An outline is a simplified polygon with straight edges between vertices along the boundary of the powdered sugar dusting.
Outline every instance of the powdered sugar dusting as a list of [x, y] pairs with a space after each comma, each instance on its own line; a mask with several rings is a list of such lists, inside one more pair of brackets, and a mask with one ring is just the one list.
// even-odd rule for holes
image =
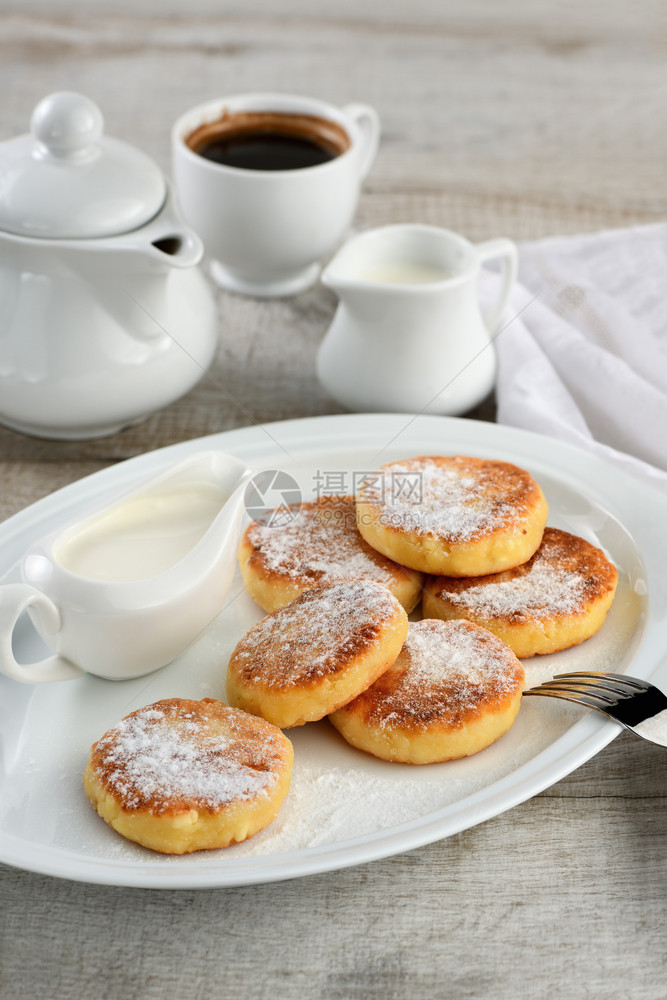
[[354, 498], [346, 496], [328, 496], [315, 503], [305, 503], [296, 518], [285, 525], [268, 527], [253, 523], [247, 531], [247, 537], [268, 570], [294, 580], [302, 580], [312, 583], [323, 583], [346, 579], [370, 579], [387, 585], [391, 583], [398, 568], [386, 558], [372, 549], [357, 530]]
[[275, 783], [277, 775], [274, 769], [280, 762], [280, 757], [268, 740], [259, 754], [256, 746], [240, 745], [233, 732], [225, 732], [215, 725], [209, 727], [191, 712], [176, 713], [150, 706], [128, 716], [99, 740], [95, 749], [96, 770], [110, 789], [121, 797], [125, 809], [147, 808], [154, 813], [163, 812], [181, 801], [187, 806], [217, 809], [234, 801], [251, 799], [264, 792]]
[[528, 474], [514, 466], [499, 462], [486, 462], [461, 456], [431, 458], [423, 457], [393, 463], [384, 467], [377, 475], [369, 477], [360, 493], [361, 501], [379, 505], [386, 523], [410, 532], [463, 541], [490, 534], [503, 526], [516, 523], [525, 517], [527, 497], [537, 489]]
[[469, 628], [466, 623], [443, 623], [444, 629], [438, 621], [428, 619], [411, 625], [403, 650], [409, 661], [407, 679], [410, 686], [422, 687], [426, 684], [436, 685], [462, 682], [480, 687], [485, 685], [509, 689], [512, 685], [508, 668], [507, 647], [499, 640], [491, 641], [476, 628]]
[[377, 701], [383, 724], [443, 719], [452, 724], [460, 724], [465, 714], [523, 687], [523, 668], [505, 644], [485, 630], [466, 621], [444, 621], [427, 619], [411, 624], [401, 653], [393, 668], [375, 684], [381, 695]]
[[436, 592], [452, 605], [475, 612], [482, 618], [508, 618], [518, 621], [575, 614], [583, 611], [590, 600], [614, 588], [617, 572], [601, 551], [582, 539], [563, 531], [549, 527], [545, 531], [540, 548], [525, 565], [479, 580], [441, 580]]
[[550, 615], [577, 613], [582, 607], [582, 601], [585, 591], [585, 581], [579, 573], [549, 566], [544, 560], [535, 560], [527, 572], [515, 575], [499, 574], [508, 578], [445, 593], [446, 597], [452, 604], [473, 610], [486, 617], [503, 617], [526, 618], [533, 616], [537, 612]]
[[304, 679], [332, 674], [344, 667], [352, 657], [375, 644], [383, 628], [399, 614], [404, 614], [399, 603], [383, 585], [368, 581], [352, 581], [309, 589], [295, 601], [262, 619], [237, 645], [231, 663], [246, 679], [289, 686], [301, 683]]

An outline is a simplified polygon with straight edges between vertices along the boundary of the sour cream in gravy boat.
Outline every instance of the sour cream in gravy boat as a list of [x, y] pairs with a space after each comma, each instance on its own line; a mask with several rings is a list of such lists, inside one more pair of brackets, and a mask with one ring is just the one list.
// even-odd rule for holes
[[[241, 526], [245, 484], [252, 473], [241, 460], [221, 452], [199, 452], [87, 515], [56, 530], [27, 550], [21, 566], [22, 582], [0, 586], [0, 672], [26, 684], [63, 680], [89, 673], [105, 678], [121, 680], [149, 673], [172, 661], [210, 626], [223, 608], [231, 584]], [[37, 632], [54, 654], [36, 664], [18, 664], [12, 649], [12, 634], [19, 618], [26, 608]]]

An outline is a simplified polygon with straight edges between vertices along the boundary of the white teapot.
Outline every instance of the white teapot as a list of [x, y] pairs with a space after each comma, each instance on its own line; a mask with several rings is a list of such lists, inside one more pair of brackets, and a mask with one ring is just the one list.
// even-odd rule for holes
[[103, 134], [103, 117], [94, 102], [74, 92], [60, 92], [43, 99], [32, 114], [31, 132], [0, 144], [0, 423], [23, 432], [49, 438], [80, 439], [106, 435], [137, 422], [186, 393], [198, 382], [212, 360], [217, 339], [215, 303], [205, 278], [196, 267], [204, 251], [199, 237], [183, 223], [175, 208], [169, 187], [157, 165], [139, 150]]

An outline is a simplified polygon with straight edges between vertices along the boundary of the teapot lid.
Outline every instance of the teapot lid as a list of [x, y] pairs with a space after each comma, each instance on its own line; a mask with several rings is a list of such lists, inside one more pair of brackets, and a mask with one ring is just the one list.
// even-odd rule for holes
[[165, 180], [157, 165], [147, 156], [132, 146], [103, 134], [103, 115], [94, 102], [79, 93], [63, 91], [46, 96], [35, 108], [31, 120], [31, 132], [0, 144], [0, 230], [19, 235], [38, 238], [90, 238], [117, 235], [140, 227], [160, 212], [166, 196]]

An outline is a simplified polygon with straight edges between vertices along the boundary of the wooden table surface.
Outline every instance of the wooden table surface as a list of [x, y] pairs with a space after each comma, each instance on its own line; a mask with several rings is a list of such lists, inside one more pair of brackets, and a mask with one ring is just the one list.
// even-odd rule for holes
[[[478, 0], [449, 4], [428, 0], [344, 0], [329, 5], [316, 0], [114, 0], [6, 0], [0, 9], [0, 140], [26, 131], [31, 109], [42, 96], [59, 88], [83, 91], [102, 105], [108, 132], [138, 145], [169, 171], [168, 127], [179, 113], [208, 97], [257, 89], [309, 93], [340, 104], [356, 100], [374, 104], [384, 122], [381, 150], [363, 192], [355, 224], [360, 228], [406, 220], [445, 225], [478, 240], [501, 234], [521, 240], [657, 221], [667, 216], [665, 100], [667, 87], [667, 31], [664, 5], [648, 0], [594, 0], [587, 4]], [[0, 866], [0, 997], [4, 1000], [72, 1000], [187, 997], [372, 998], [623, 998], [657, 1000], [665, 996], [666, 754], [623, 734], [580, 769], [545, 792], [481, 826], [406, 854], [348, 870], [260, 887], [172, 892], [88, 886]], [[102, 440], [61, 443], [36, 440], [0, 428], [0, 519], [84, 475], [164, 445], [247, 424], [341, 411], [316, 383], [314, 354], [335, 309], [332, 295], [318, 287], [290, 300], [261, 302], [219, 293], [220, 346], [213, 368], [192, 393], [140, 425]]]

